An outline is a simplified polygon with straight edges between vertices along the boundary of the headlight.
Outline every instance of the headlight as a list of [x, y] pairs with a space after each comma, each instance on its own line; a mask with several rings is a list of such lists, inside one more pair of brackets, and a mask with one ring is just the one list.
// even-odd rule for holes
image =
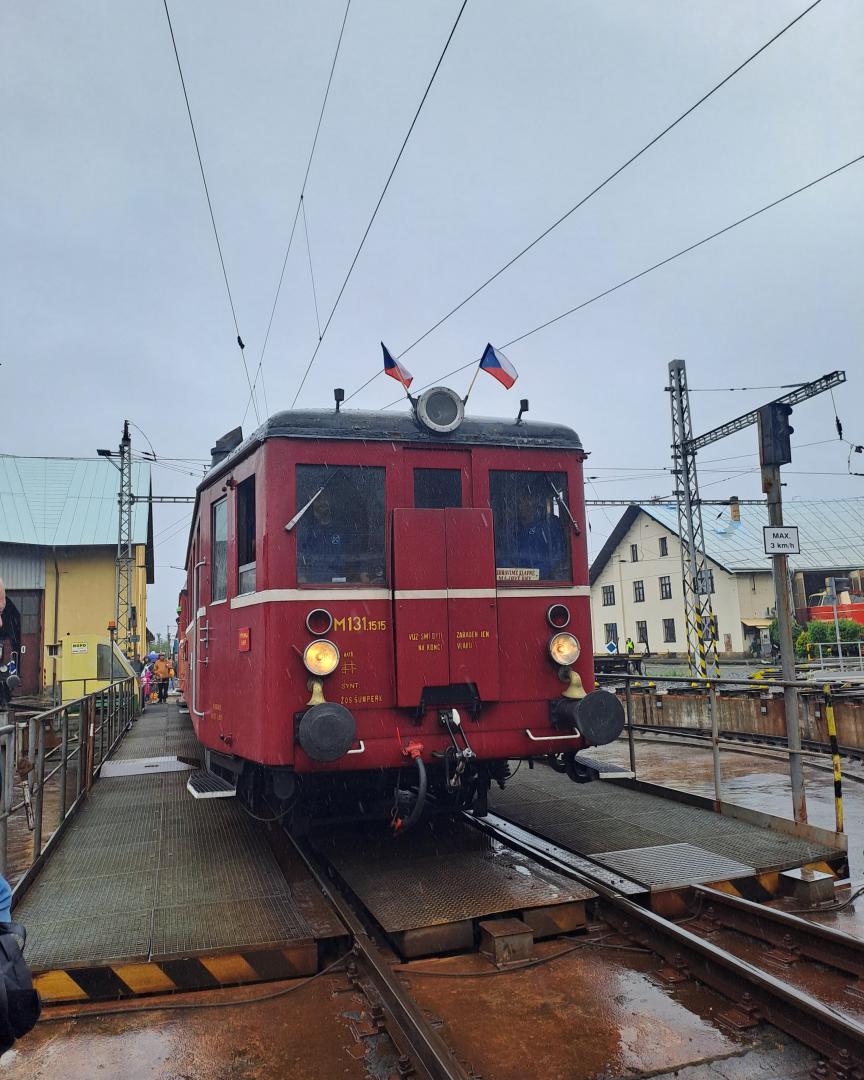
[[323, 676], [331, 674], [337, 668], [340, 658], [340, 654], [336, 645], [328, 640], [322, 639], [311, 642], [306, 648], [303, 655], [303, 661], [308, 671], [314, 675]]
[[557, 664], [561, 666], [571, 666], [579, 657], [581, 649], [578, 641], [571, 633], [558, 633], [551, 638], [548, 645], [551, 658]]

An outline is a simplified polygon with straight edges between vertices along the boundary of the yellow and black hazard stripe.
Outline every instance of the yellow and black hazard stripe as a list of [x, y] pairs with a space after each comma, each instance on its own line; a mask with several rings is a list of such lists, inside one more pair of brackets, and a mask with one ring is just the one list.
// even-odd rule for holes
[[826, 715], [833, 769], [836, 831], [841, 834], [844, 830], [844, 819], [842, 795], [842, 776], [831, 688], [829, 684], [825, 684], [823, 688]]
[[34, 974], [34, 985], [45, 1005], [58, 1005], [63, 1003], [128, 999], [139, 996], [216, 988], [311, 975], [318, 971], [318, 949], [315, 941], [293, 943], [287, 947], [144, 962], [118, 963], [102, 966], [56, 969]]
[[[777, 871], [770, 871], [749, 877], [713, 882], [709, 886], [718, 891], [759, 903], [764, 903], [778, 896], [782, 890], [781, 873]], [[806, 864], [803, 868], [827, 874], [838, 880], [842, 872], [823, 860]]]

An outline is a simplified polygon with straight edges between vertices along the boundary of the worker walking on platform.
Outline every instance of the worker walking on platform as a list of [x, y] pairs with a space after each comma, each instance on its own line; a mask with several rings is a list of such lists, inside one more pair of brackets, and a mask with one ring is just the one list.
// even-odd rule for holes
[[626, 640], [625, 645], [626, 651], [628, 656], [632, 656], [635, 652], [635, 645], [631, 637], [628, 636]]
[[170, 666], [167, 661], [164, 653], [160, 653], [153, 665], [153, 676], [156, 680], [159, 703], [166, 703], [170, 676]]

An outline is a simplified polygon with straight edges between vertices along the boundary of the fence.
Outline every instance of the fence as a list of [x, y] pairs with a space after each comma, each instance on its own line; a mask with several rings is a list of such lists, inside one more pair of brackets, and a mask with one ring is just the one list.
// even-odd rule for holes
[[137, 678], [132, 677], [117, 681], [101, 689], [18, 722], [0, 726], [0, 778], [3, 782], [0, 803], [0, 872], [11, 882], [17, 895], [23, 892], [42, 864], [51, 841], [59, 836], [90, 788], [102, 764], [139, 710]]
[[[782, 697], [774, 697], [786, 687], [795, 687], [799, 692], [799, 730], [803, 731], [805, 743], [827, 746], [832, 754], [835, 783], [835, 805], [837, 832], [843, 832], [843, 816], [839, 750], [842, 743], [837, 734], [834, 693], [829, 685], [817, 685], [813, 682], [772, 680], [716, 679], [699, 679], [663, 676], [649, 682], [643, 677], [622, 674], [606, 675], [597, 673], [597, 682], [623, 697], [630, 764], [634, 777], [637, 770], [635, 738], [637, 730], [656, 728], [668, 734], [680, 727], [682, 736], [697, 730], [709, 737], [712, 755], [714, 798], [718, 809], [723, 799], [723, 782], [720, 757], [722, 735], [761, 737], [774, 741], [774, 749], [791, 757], [806, 751], [790, 749], [786, 737], [785, 709]], [[730, 707], [735, 723], [721, 730], [721, 712]], [[756, 708], [763, 724], [751, 723], [751, 708], [742, 713], [741, 703]], [[684, 705], [676, 710], [678, 723], [669, 723], [669, 703]], [[850, 725], [848, 729], [851, 735], [857, 725]], [[856, 737], [854, 745], [863, 745]]]
[[838, 642], [822, 642], [808, 643], [807, 647], [808, 663], [807, 667], [815, 668], [821, 671], [827, 671], [849, 673], [864, 673], [864, 641], [842, 641]]

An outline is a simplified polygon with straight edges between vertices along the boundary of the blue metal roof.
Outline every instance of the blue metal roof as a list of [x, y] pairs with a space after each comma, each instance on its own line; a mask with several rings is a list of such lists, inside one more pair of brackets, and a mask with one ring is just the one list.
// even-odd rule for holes
[[[864, 568], [864, 498], [831, 500], [789, 500], [783, 507], [785, 524], [798, 527], [801, 554], [788, 556], [791, 569], [801, 571]], [[770, 568], [770, 560], [764, 550], [762, 529], [769, 524], [766, 506], [741, 505], [739, 522], [732, 521], [728, 507], [702, 507], [706, 555], [722, 566], [731, 571], [763, 571]], [[677, 510], [674, 504], [652, 504], [640, 504], [643, 511], [678, 536]]]
[[[116, 546], [118, 533], [118, 509], [119, 471], [109, 460], [99, 459], [40, 458], [0, 455], [0, 542], [24, 545], [53, 546]], [[146, 545], [148, 537], [148, 503], [136, 503], [133, 512], [133, 543]], [[135, 462], [132, 467], [133, 493], [147, 495], [150, 485], [150, 468], [147, 463]]]

